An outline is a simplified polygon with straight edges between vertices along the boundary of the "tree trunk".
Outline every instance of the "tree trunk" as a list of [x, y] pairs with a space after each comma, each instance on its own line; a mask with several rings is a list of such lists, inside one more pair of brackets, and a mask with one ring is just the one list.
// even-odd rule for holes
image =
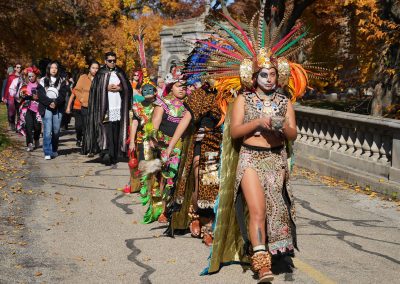
[[385, 91], [382, 83], [378, 83], [375, 87], [374, 91], [374, 95], [372, 103], [371, 114], [373, 116], [382, 116], [383, 111], [382, 108], [382, 99], [384, 95]]

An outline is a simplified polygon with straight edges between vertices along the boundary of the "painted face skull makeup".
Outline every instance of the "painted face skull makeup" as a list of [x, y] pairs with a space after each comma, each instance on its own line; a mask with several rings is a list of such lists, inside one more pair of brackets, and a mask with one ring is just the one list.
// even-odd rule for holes
[[269, 68], [271, 69], [263, 68], [258, 75], [257, 80], [257, 85], [263, 90], [271, 90], [275, 88], [277, 80], [277, 73], [275, 69], [276, 68]]

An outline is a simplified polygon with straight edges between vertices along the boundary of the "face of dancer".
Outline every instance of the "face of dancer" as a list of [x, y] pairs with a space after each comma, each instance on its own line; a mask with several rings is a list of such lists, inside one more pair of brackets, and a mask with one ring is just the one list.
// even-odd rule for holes
[[145, 84], [142, 88], [142, 96], [146, 99], [153, 99], [155, 95], [155, 91], [156, 91], [154, 87], [153, 86], [149, 84]]
[[116, 65], [116, 57], [114, 56], [108, 56], [105, 61], [106, 64], [109, 69], [114, 69]]
[[56, 76], [58, 71], [58, 67], [57, 64], [52, 64], [50, 67], [50, 75], [54, 77]]
[[32, 72], [28, 73], [28, 78], [29, 82], [34, 83], [36, 82], [37, 77], [35, 73], [30, 73]]
[[186, 87], [184, 86], [182, 81], [179, 81], [174, 84], [172, 88], [172, 92], [175, 97], [179, 99], [181, 99], [185, 98], [186, 94]]
[[275, 68], [271, 68], [267, 69], [268, 68], [263, 68], [259, 73], [257, 79], [257, 84], [258, 88], [265, 92], [265, 91], [269, 91], [275, 88], [277, 81], [277, 72]]
[[97, 63], [93, 63], [90, 67], [89, 71], [90, 75], [94, 77], [99, 69], [99, 65]]

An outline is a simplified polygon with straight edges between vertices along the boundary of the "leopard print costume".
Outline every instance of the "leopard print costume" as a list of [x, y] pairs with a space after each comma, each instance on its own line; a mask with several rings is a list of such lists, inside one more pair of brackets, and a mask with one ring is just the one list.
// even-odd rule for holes
[[198, 201], [197, 202], [198, 207], [202, 209], [213, 208], [219, 189], [219, 175], [220, 153], [220, 146], [222, 139], [222, 132], [220, 127], [214, 128], [200, 127], [201, 120], [206, 116], [211, 117], [218, 122], [221, 118], [221, 113], [219, 108], [215, 101], [215, 94], [209, 93], [202, 89], [198, 89], [190, 96], [185, 104], [187, 110], [190, 111], [196, 130], [195, 138], [187, 153], [187, 157], [182, 174], [177, 185], [176, 202], [181, 205], [184, 199], [187, 181], [192, 168], [193, 160], [195, 153], [195, 141], [200, 142], [199, 181]]

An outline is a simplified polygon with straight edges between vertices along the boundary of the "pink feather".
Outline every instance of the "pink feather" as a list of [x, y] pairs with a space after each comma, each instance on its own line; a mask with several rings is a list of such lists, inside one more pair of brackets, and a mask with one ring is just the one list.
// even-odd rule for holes
[[289, 33], [274, 46], [271, 51], [272, 51], [272, 53], [280, 49], [286, 41], [289, 38], [297, 31], [301, 28], [301, 25], [296, 25]]
[[242, 60], [244, 59], [243, 56], [240, 55], [229, 50], [219, 46], [206, 41], [200, 40], [198, 42], [202, 43], [219, 50], [220, 51], [231, 56], [236, 58], [240, 60]]
[[249, 49], [253, 54], [254, 55], [256, 55], [256, 53], [253, 47], [253, 45], [248, 37], [246, 33], [235, 20], [228, 16], [224, 14], [222, 14], [232, 25], [238, 29], [243, 36], [246, 44]]

